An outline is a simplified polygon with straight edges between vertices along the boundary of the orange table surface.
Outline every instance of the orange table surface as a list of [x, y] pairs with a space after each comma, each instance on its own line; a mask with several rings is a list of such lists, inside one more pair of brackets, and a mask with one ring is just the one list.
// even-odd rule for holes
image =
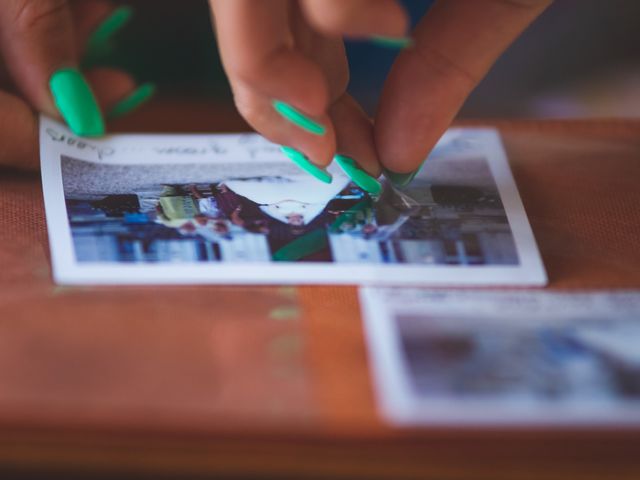
[[[0, 239], [0, 468], [158, 473], [188, 475], [210, 474], [255, 477], [320, 478], [513, 479], [640, 478], [640, 431], [561, 429], [395, 429], [385, 424], [377, 415], [356, 294], [354, 287], [61, 287], [53, 284], [39, 175], [3, 170], [0, 176]], [[520, 192], [550, 278], [549, 290], [640, 288], [640, 120], [588, 121], [500, 121], [486, 124], [500, 128]], [[246, 128], [236, 115], [221, 107], [165, 99], [114, 125], [117, 131], [238, 131]]]

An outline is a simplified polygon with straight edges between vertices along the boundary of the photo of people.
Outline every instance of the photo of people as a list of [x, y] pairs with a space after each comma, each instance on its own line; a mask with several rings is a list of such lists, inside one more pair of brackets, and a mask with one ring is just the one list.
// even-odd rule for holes
[[356, 183], [336, 160], [326, 167], [326, 182], [313, 177], [283, 153], [280, 147], [253, 133], [178, 135], [118, 134], [96, 141], [79, 141], [57, 122], [46, 119], [41, 127], [43, 186], [55, 277], [60, 283], [127, 284], [219, 283], [250, 284], [330, 284], [493, 285], [540, 285], [546, 283], [546, 274], [498, 132], [490, 129], [452, 129], [443, 137], [412, 181], [402, 187], [381, 177], [375, 193]]
[[400, 333], [404, 360], [414, 393], [419, 397], [432, 400], [455, 397], [461, 400], [491, 401], [503, 403], [519, 403], [538, 402], [551, 405], [569, 402], [600, 403], [621, 400], [640, 402], [640, 357], [628, 341], [629, 337], [640, 338], [640, 324], [632, 315], [615, 319], [584, 315], [568, 320], [559, 317], [547, 319], [543, 324], [532, 327], [516, 322], [510, 325], [497, 313], [491, 318], [430, 316], [399, 316], [395, 319]]
[[[155, 263], [160, 262], [276, 262], [403, 263], [440, 265], [513, 265], [519, 263], [514, 240], [498, 191], [484, 160], [471, 158], [466, 161], [470, 170], [481, 173], [475, 185], [438, 182], [437, 175], [426, 180], [419, 178], [406, 190], [398, 191], [387, 185], [379, 197], [370, 196], [343, 175], [335, 175], [332, 184], [319, 183], [293, 170], [281, 169], [272, 174], [269, 165], [250, 165], [242, 173], [236, 168], [227, 176], [222, 165], [114, 165], [93, 163], [65, 156], [61, 159], [66, 208], [77, 262]], [[452, 168], [461, 169], [458, 161]]]
[[360, 292], [370, 355], [379, 400], [383, 414], [394, 422], [405, 424], [455, 423], [460, 424], [510, 424], [547, 423], [586, 424], [618, 422], [627, 425], [640, 423], [640, 353], [637, 347], [640, 336], [640, 294], [636, 291], [575, 291], [571, 293], [544, 291], [488, 291], [365, 287]]

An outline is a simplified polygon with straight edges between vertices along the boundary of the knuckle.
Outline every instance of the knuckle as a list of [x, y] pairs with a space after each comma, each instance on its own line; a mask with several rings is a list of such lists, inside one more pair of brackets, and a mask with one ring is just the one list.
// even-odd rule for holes
[[39, 28], [51, 28], [56, 27], [60, 24], [60, 20], [67, 10], [68, 5], [66, 0], [15, 0], [12, 2], [14, 21], [14, 25], [19, 29], [29, 30]]

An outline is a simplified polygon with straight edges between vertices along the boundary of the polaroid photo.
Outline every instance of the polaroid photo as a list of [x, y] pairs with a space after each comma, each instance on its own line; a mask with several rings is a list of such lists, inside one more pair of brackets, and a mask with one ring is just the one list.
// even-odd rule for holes
[[332, 184], [323, 184], [297, 168], [280, 151], [279, 147], [254, 134], [176, 135], [115, 135], [89, 140], [76, 137], [64, 126], [43, 116], [41, 120], [41, 161], [43, 186], [55, 280], [64, 284], [181, 284], [185, 283], [453, 285], [543, 285], [546, 281], [543, 265], [497, 132], [485, 129], [453, 129], [446, 133], [415, 180], [407, 189], [397, 190], [386, 184], [380, 196], [373, 197], [359, 188], [334, 164], [327, 169], [333, 176]]
[[640, 291], [560, 293], [512, 291], [494, 292], [363, 287], [360, 294], [370, 358], [379, 407], [385, 419], [398, 426], [533, 426], [617, 426], [640, 429]]

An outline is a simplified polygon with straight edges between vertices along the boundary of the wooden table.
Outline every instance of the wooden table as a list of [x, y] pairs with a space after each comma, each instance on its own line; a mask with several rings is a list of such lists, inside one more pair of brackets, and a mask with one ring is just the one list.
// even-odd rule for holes
[[[52, 284], [39, 175], [5, 171], [0, 176], [1, 239], [0, 262], [0, 461], [2, 468], [34, 470], [199, 475], [294, 478], [485, 479], [640, 479], [640, 432], [608, 430], [397, 430], [383, 424], [377, 416], [368, 369], [355, 287], [186, 287], [66, 288]], [[554, 290], [617, 288], [640, 288], [640, 121], [606, 120], [600, 121], [496, 122], [505, 139], [512, 167]], [[246, 126], [224, 107], [166, 100], [152, 105], [115, 126], [120, 130], [175, 131], [240, 130]]]

